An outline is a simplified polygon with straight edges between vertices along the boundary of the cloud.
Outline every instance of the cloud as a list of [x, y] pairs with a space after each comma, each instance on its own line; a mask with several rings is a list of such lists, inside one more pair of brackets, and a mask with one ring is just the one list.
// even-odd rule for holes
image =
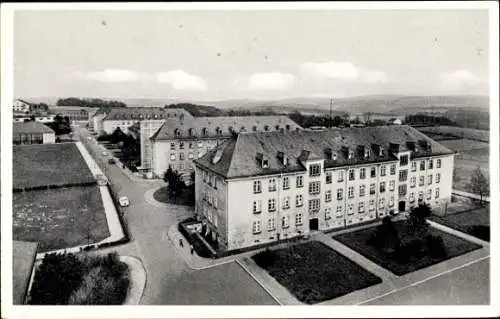
[[202, 78], [198, 76], [190, 74], [182, 70], [175, 70], [173, 71], [158, 73], [157, 72], [156, 77], [157, 81], [161, 83], [167, 83], [171, 85], [175, 89], [179, 90], [183, 90], [206, 91], [207, 87], [206, 81]]
[[386, 73], [378, 70], [363, 69], [350, 62], [345, 62], [327, 61], [325, 62], [306, 62], [301, 65], [301, 69], [304, 75], [312, 77], [323, 78], [344, 81], [372, 83], [384, 83], [388, 82], [388, 77]]
[[481, 81], [475, 76], [475, 75], [470, 72], [466, 70], [457, 70], [450, 72], [441, 74], [441, 80], [443, 84], [446, 84], [454, 86], [458, 86], [476, 84]]
[[106, 70], [88, 73], [87, 77], [88, 79], [100, 82], [116, 83], [131, 82], [139, 82], [145, 78], [140, 73], [129, 70], [123, 69], [106, 69]]
[[272, 72], [270, 73], [258, 73], [254, 74], [247, 78], [241, 78], [234, 80], [232, 85], [245, 90], [260, 91], [280, 91], [289, 89], [293, 87], [295, 83], [295, 75], [288, 73]]

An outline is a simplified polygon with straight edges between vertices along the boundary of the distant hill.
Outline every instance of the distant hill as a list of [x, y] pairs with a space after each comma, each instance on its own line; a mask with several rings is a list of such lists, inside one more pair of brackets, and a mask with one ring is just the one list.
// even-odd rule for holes
[[178, 104], [173, 104], [167, 105], [164, 107], [169, 109], [176, 108], [180, 108], [184, 109], [192, 115], [196, 117], [219, 116], [225, 116], [226, 114], [227, 113], [215, 107], [211, 106], [194, 104], [190, 103], [180, 103]]

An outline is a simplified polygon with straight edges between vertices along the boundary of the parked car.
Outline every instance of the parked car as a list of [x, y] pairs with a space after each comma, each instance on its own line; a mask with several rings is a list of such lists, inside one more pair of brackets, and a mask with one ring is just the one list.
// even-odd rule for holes
[[127, 197], [124, 196], [119, 198], [119, 203], [121, 207], [125, 207], [129, 206], [130, 203]]
[[110, 158], [109, 160], [108, 158], [108, 163], [111, 164], [115, 164], [116, 162], [114, 158]]

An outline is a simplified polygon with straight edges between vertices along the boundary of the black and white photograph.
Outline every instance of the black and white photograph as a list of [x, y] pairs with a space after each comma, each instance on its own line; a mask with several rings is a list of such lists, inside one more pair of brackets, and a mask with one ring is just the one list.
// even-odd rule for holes
[[493, 1], [463, 2], [394, 2], [158, 3], [29, 3], [2, 4], [1, 184], [2, 266], [2, 318], [62, 318], [349, 317], [409, 316], [413, 317], [500, 316], [498, 291], [494, 284], [499, 263], [491, 247], [499, 245], [499, 195], [498, 3]]

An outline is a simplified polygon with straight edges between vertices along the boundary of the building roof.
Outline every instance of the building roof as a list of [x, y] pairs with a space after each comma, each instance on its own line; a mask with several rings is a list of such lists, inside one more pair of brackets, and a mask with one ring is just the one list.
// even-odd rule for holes
[[17, 122], [13, 123], [13, 133], [16, 134], [21, 134], [26, 133], [24, 134], [43, 133], [55, 133], [52, 129], [45, 125], [41, 123], [35, 121], [32, 121], [28, 122]]
[[34, 242], [14, 241], [13, 242], [13, 304], [20, 305], [24, 303], [30, 280], [36, 256], [38, 244]]
[[33, 103], [25, 101], [26, 100], [20, 99], [16, 99], [16, 101], [19, 101], [29, 105], [33, 105]]
[[[240, 134], [215, 148], [199, 159], [195, 160], [196, 164], [213, 171], [227, 178], [245, 177], [259, 175], [304, 171], [303, 160], [325, 159], [324, 164], [326, 168], [340, 167], [349, 165], [366, 164], [380, 162], [396, 161], [397, 159], [390, 150], [391, 143], [399, 145], [399, 151], [409, 151], [413, 148], [412, 141], [418, 148], [418, 152], [411, 152], [411, 157], [414, 158], [438, 155], [453, 154], [453, 152], [410, 126], [404, 125], [400, 126], [385, 126], [358, 128], [346, 128], [318, 131], [305, 131], [246, 133]], [[278, 156], [278, 152], [289, 160], [286, 166], [283, 162]], [[431, 147], [429, 148], [419, 147], [423, 140]], [[266, 159], [268, 163], [266, 168], [261, 163], [262, 158]], [[377, 147], [381, 147], [385, 150], [382, 155], [377, 151]], [[364, 155], [365, 150], [370, 150], [368, 157]], [[352, 158], [348, 159], [349, 151], [352, 151]], [[330, 156], [329, 152], [337, 157]]]
[[186, 118], [182, 121], [171, 120], [167, 119], [165, 122], [151, 138], [153, 140], [170, 140], [176, 138], [189, 138], [194, 136], [199, 137], [229, 137], [234, 133], [258, 131], [292, 130], [303, 129], [299, 125], [286, 116], [241, 116], [231, 117], [227, 116], [225, 117], [206, 117]]
[[103, 120], [135, 120], [150, 119], [173, 118], [182, 118], [193, 117], [186, 110], [182, 109], [166, 109], [159, 107], [126, 107], [122, 108], [112, 108]]

